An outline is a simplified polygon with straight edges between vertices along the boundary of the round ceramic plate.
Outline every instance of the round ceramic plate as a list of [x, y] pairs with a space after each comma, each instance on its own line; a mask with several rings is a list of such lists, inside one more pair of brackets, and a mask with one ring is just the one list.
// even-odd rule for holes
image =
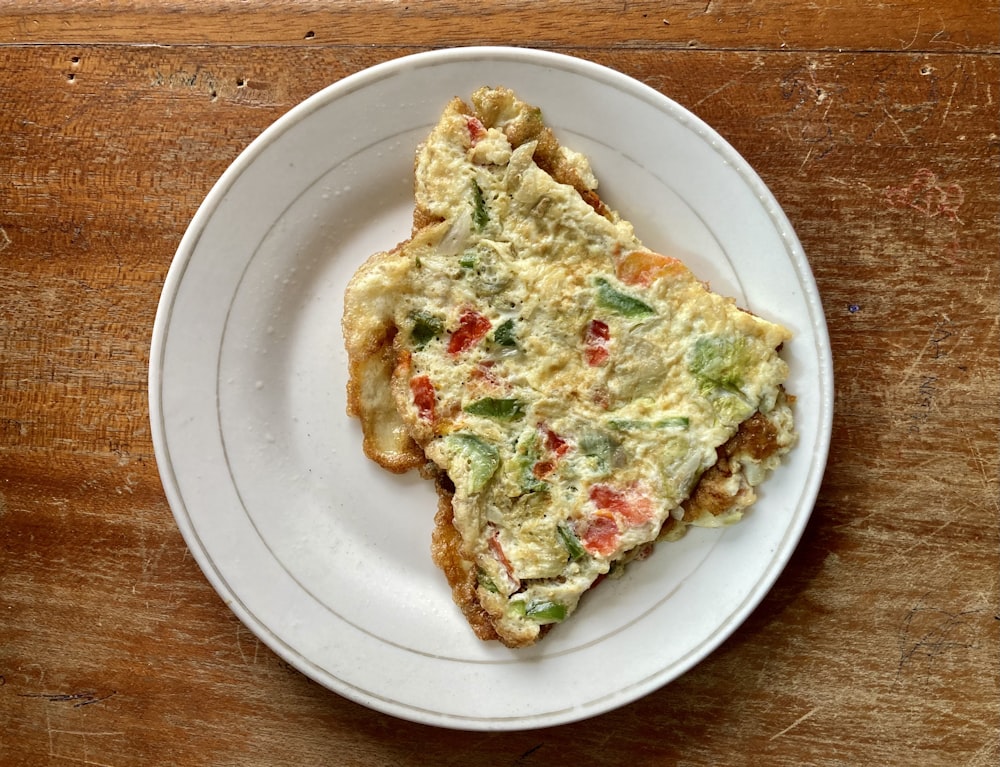
[[[368, 707], [423, 723], [466, 729], [521, 729], [579, 720], [630, 702], [676, 678], [718, 646], [761, 600], [789, 558], [810, 515], [825, 465], [832, 413], [832, 372], [824, 315], [806, 258], [778, 203], [744, 160], [708, 126], [674, 102], [618, 72], [562, 55], [507, 47], [442, 50], [398, 59], [341, 80], [292, 109], [251, 144], [224, 174], [193, 219], [167, 276], [153, 334], [149, 383], [153, 440], [166, 494], [190, 550], [227, 606], [277, 654], [321, 684]], [[345, 285], [365, 258], [406, 238], [411, 225], [413, 153], [452, 96], [466, 97], [483, 84], [504, 84], [539, 107], [564, 144], [590, 157], [604, 199], [631, 221], [649, 248], [684, 258], [696, 274], [747, 309], [788, 326], [796, 335], [783, 352], [792, 369], [787, 388], [796, 395], [799, 444], [764, 486], [758, 502], [742, 523], [724, 530], [695, 530], [589, 595], [576, 614], [534, 647], [515, 651], [476, 639], [454, 604], [443, 575], [432, 564], [429, 545], [437, 498], [430, 483], [412, 475], [391, 475], [363, 457], [359, 425], [345, 414], [346, 359], [340, 323]]]

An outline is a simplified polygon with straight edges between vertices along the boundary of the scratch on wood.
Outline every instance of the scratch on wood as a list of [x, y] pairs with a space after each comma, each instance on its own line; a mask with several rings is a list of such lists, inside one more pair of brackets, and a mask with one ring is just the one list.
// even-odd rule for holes
[[97, 697], [75, 703], [73, 707], [77, 708], [101, 702], [110, 698], [116, 695], [118, 691], [113, 691], [106, 695]]
[[988, 741], [973, 755], [968, 763], [968, 767], [991, 767], [1000, 761], [1000, 743]]
[[902, 50], [908, 50], [913, 46], [916, 41], [919, 34], [921, 23], [921, 16], [918, 12], [916, 27], [913, 37], [909, 43], [903, 46]]
[[811, 156], [813, 151], [813, 147], [810, 147], [807, 153], [800, 166], [799, 170], [800, 174], [805, 167], [809, 160]]
[[[46, 710], [45, 720], [49, 751], [48, 757], [63, 759], [97, 767], [115, 767], [107, 763], [94, 760], [90, 757], [88, 739], [89, 738], [124, 737], [126, 733], [122, 731], [94, 731], [62, 729], [53, 727], [48, 713]], [[79, 738], [80, 755], [72, 755], [57, 747], [57, 743], [67, 736], [73, 739]]]
[[[253, 634], [245, 630], [241, 624], [236, 624], [236, 642], [237, 648], [242, 660], [245, 665], [256, 665], [258, 660], [258, 656], [260, 645], [260, 640]], [[252, 659], [247, 656], [242, 647], [242, 636], [246, 633], [250, 633], [254, 640], [254, 647]]]
[[948, 117], [958, 85], [958, 82], [953, 82], [952, 88], [948, 98], [946, 106], [941, 121], [941, 125], [944, 126]]
[[904, 141], [907, 146], [911, 146], [911, 143], [906, 133], [898, 121], [889, 111], [885, 105], [882, 105], [882, 109], [885, 114], [898, 130]]
[[737, 84], [741, 81], [761, 68], [763, 63], [758, 61], [749, 70], [730, 80], [707, 94], [697, 101], [693, 106], [696, 107], [725, 90]]
[[[973, 617], [986, 612], [978, 608], [956, 612], [924, 605], [921, 601], [908, 611], [899, 629], [898, 640], [900, 653], [897, 669], [897, 683], [901, 680], [907, 667], [917, 658], [924, 658], [931, 664], [948, 652], [967, 650], [976, 647], [976, 633], [971, 623]], [[924, 674], [930, 675], [929, 667]]]
[[12, 243], [12, 241], [9, 236], [6, 232], [3, 227], [0, 227], [0, 252], [2, 252], [8, 248]]
[[540, 743], [529, 749], [520, 755], [517, 760], [518, 762], [522, 761], [526, 759], [535, 753], [542, 748], [544, 744]]
[[817, 706], [800, 717], [793, 722], [787, 727], [774, 735], [768, 741], [773, 741], [780, 737], [781, 737], [815, 714], [822, 706]]
[[909, 414], [910, 425], [908, 430], [912, 433], [919, 433], [931, 417], [931, 413], [937, 410], [935, 401], [938, 393], [938, 376], [923, 375], [918, 390], [918, 395], [916, 404], [917, 409]]
[[862, 189], [869, 193], [873, 193], [874, 191], [870, 185], [862, 181], [853, 179], [848, 180], [832, 176], [826, 176], [825, 180], [848, 188], [857, 187]]
[[1000, 498], [998, 498], [993, 486], [996, 480], [993, 466], [988, 464], [977, 445], [972, 442], [971, 447], [974, 461], [979, 470], [979, 478], [981, 479], [985, 498], [989, 499], [990, 506], [996, 514], [1000, 510]]
[[952, 524], [954, 520], [948, 520], [936, 528], [926, 535], [921, 536], [915, 543], [905, 549], [897, 552], [897, 556], [904, 557], [914, 550], [922, 546], [927, 546], [930, 541], [934, 541], [940, 533]]
[[947, 315], [942, 315], [941, 319], [936, 322], [929, 342], [934, 349], [933, 359], [940, 359], [948, 356], [949, 353], [944, 343], [957, 335], [952, 331], [953, 323]]
[[914, 359], [912, 363], [905, 369], [898, 380], [897, 389], [902, 390], [907, 386], [921, 363], [925, 354], [931, 345], [931, 339], [928, 340]]
[[77, 708], [106, 700], [117, 694], [117, 691], [112, 691], [106, 695], [100, 696], [94, 691], [84, 691], [76, 693], [21, 693], [18, 697], [31, 698], [38, 698], [46, 700], [50, 702], [73, 702], [73, 707]]
[[901, 400], [910, 398], [912, 394], [911, 383], [917, 379], [919, 370], [919, 381], [916, 385], [916, 395], [912, 401], [912, 408], [907, 409], [906, 414], [910, 433], [919, 433], [938, 410], [938, 395], [941, 387], [938, 374], [939, 366], [948, 362], [953, 347], [962, 340], [963, 333], [956, 329], [948, 315], [940, 314], [924, 344], [892, 388], [894, 396]]

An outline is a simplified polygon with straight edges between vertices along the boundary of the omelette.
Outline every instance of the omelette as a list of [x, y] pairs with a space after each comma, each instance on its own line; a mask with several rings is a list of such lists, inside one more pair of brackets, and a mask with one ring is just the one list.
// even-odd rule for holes
[[789, 370], [779, 351], [792, 336], [786, 328], [740, 309], [732, 299], [715, 294], [678, 259], [645, 248], [628, 222], [602, 202], [587, 158], [560, 144], [538, 110], [504, 88], [481, 88], [469, 102], [454, 98], [415, 155], [415, 219], [410, 239], [364, 263], [347, 286], [343, 324], [349, 363], [348, 412], [361, 421], [365, 454], [392, 472], [418, 469], [436, 484], [439, 500], [431, 549], [475, 635], [514, 647], [529, 646], [575, 611], [587, 590], [631, 561], [646, 556], [656, 541], [678, 538], [688, 525], [719, 526], [737, 522], [756, 497], [755, 489], [795, 442], [792, 399], [782, 388]]

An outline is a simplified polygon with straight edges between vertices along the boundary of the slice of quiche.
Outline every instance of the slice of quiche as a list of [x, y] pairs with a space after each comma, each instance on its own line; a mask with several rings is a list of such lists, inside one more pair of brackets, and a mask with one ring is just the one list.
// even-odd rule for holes
[[483, 88], [468, 103], [455, 98], [416, 155], [414, 232], [409, 240], [366, 261], [348, 286], [343, 324], [350, 366], [348, 410], [362, 421], [365, 454], [393, 472], [419, 468], [436, 481], [440, 498], [432, 550], [475, 634], [515, 647], [533, 644], [551, 625], [565, 620], [598, 580], [648, 551], [655, 540], [679, 536], [688, 524], [715, 526], [735, 522], [755, 499], [754, 489], [795, 441], [790, 399], [781, 388], [789, 370], [778, 352], [791, 335], [785, 328], [742, 310], [730, 299], [714, 294], [678, 260], [644, 248], [630, 225], [601, 201], [587, 159], [560, 145], [538, 111], [505, 88]]

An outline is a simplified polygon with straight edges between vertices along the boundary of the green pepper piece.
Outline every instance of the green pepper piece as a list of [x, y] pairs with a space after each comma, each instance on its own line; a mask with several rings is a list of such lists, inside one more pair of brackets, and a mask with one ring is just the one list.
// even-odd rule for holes
[[499, 467], [500, 459], [497, 449], [476, 436], [468, 433], [454, 433], [445, 438], [448, 445], [467, 461], [469, 470], [466, 487], [468, 493], [473, 494], [482, 490]]
[[463, 253], [459, 260], [459, 264], [464, 268], [474, 268], [479, 262], [479, 254], [474, 250], [468, 250]]
[[557, 524], [557, 532], [561, 541], [568, 552], [571, 561], [577, 561], [587, 554], [577, 534], [564, 523]]
[[477, 579], [478, 583], [491, 593], [499, 593], [499, 589], [486, 572], [481, 568], [477, 568]]
[[532, 601], [516, 600], [509, 602], [512, 611], [516, 614], [533, 620], [539, 623], [552, 623], [559, 622], [565, 619], [568, 611], [564, 605], [550, 600], [537, 599]]
[[612, 439], [608, 435], [597, 432], [587, 432], [578, 436], [577, 445], [580, 453], [595, 460], [598, 473], [607, 474], [611, 468], [615, 449], [621, 445]]
[[419, 311], [415, 311], [410, 316], [413, 322], [413, 326], [411, 332], [411, 339], [416, 348], [421, 349], [429, 342], [443, 332], [444, 326], [441, 319], [425, 312]]
[[473, 181], [472, 187], [473, 195], [473, 212], [472, 216], [473, 222], [476, 228], [481, 231], [486, 226], [489, 221], [489, 216], [483, 191], [477, 182]]
[[515, 447], [515, 459], [511, 465], [515, 472], [515, 478], [523, 493], [535, 493], [545, 491], [549, 489], [548, 483], [537, 477], [534, 473], [534, 467], [540, 456], [538, 441], [538, 431], [534, 428], [524, 430], [518, 438]]
[[684, 416], [673, 416], [655, 421], [652, 425], [656, 428], [678, 428], [687, 429], [690, 425], [690, 421], [688, 417]]
[[748, 417], [756, 407], [742, 390], [745, 375], [753, 363], [753, 351], [744, 337], [714, 336], [703, 336], [697, 340], [688, 355], [688, 370], [697, 380], [702, 394], [710, 400], [718, 416], [725, 421], [736, 423]]
[[605, 278], [596, 278], [595, 283], [597, 290], [597, 302], [599, 306], [606, 308], [627, 317], [640, 317], [651, 316], [656, 313], [654, 309], [642, 301], [616, 289]]
[[690, 423], [689, 418], [684, 416], [672, 416], [652, 421], [629, 419], [612, 419], [608, 421], [609, 426], [619, 431], [632, 431], [653, 428], [653, 429], [670, 428], [688, 429]]
[[512, 398], [497, 398], [487, 397], [475, 401], [464, 407], [464, 411], [471, 414], [503, 421], [518, 420], [524, 416], [524, 405], [520, 400]]
[[496, 328], [493, 337], [494, 342], [501, 346], [508, 347], [512, 347], [516, 346], [516, 340], [514, 328], [514, 319], [507, 319]]
[[751, 353], [747, 346], [747, 340], [740, 336], [735, 337], [719, 336], [703, 336], [696, 341], [689, 354], [688, 369], [697, 378], [703, 389], [722, 389], [737, 393], [743, 383], [743, 376], [751, 362]]

